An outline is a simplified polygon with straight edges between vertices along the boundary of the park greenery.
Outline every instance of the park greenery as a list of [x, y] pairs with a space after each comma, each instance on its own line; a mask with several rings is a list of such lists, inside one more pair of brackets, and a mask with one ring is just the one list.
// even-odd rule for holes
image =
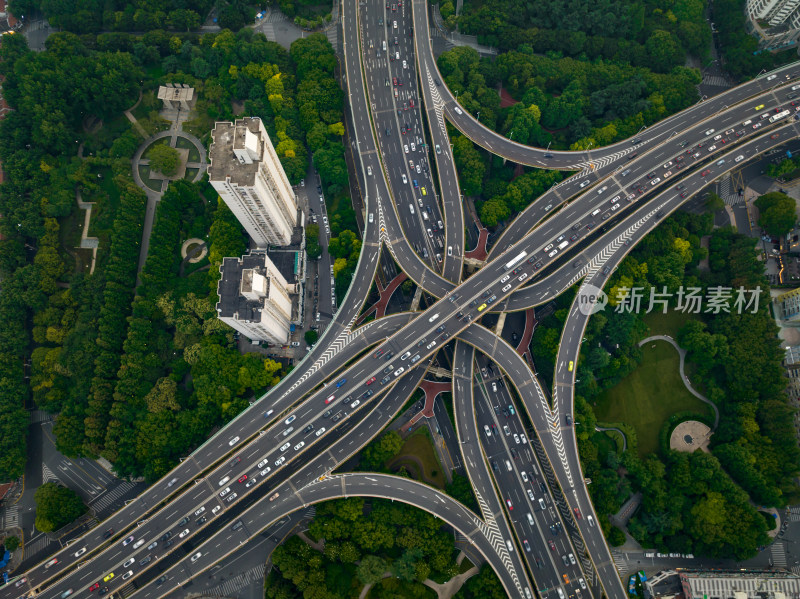
[[758, 224], [768, 235], [778, 237], [788, 234], [794, 227], [797, 221], [796, 208], [796, 204], [795, 200], [784, 193], [780, 192], [772, 192], [763, 195], [756, 199], [754, 203], [759, 210], [759, 215]]
[[[296, 536], [276, 548], [272, 556], [274, 568], [266, 580], [266, 599], [290, 599], [302, 597], [324, 597], [332, 599], [356, 596], [364, 584], [376, 584], [369, 596], [387, 599], [397, 597], [427, 597], [428, 592], [420, 583], [429, 577], [440, 582], [459, 574], [452, 534], [444, 529], [442, 521], [427, 512], [402, 503], [379, 499], [347, 498], [317, 504], [316, 514], [309, 526], [309, 536], [324, 543], [323, 551], [318, 551]], [[488, 566], [475, 577], [476, 581], [468, 585], [459, 597], [501, 598], [505, 596], [501, 584]], [[385, 572], [390, 572], [392, 576], [382, 581]]]
[[[88, 509], [77, 494], [70, 489], [52, 482], [47, 482], [37, 489], [34, 496], [35, 504], [35, 527], [42, 532], [51, 532], [59, 530], [85, 513]], [[6, 545], [8, 549], [8, 539]]]
[[[578, 365], [575, 416], [579, 450], [585, 475], [592, 480], [589, 490], [607, 538], [618, 537], [607, 520], [635, 490], [643, 494], [642, 504], [628, 525], [628, 530], [642, 545], [668, 551], [741, 559], [754, 555], [758, 546], [766, 542], [764, 521], [752, 505], [781, 507], [797, 501], [800, 491], [792, 480], [800, 470], [800, 453], [794, 433], [792, 409], [787, 402], [777, 329], [765, 305], [769, 287], [753, 240], [726, 228], [712, 230], [712, 216], [678, 212], [642, 240], [616, 270], [606, 287], [610, 306], [590, 318]], [[634, 428], [626, 427], [628, 450], [624, 452], [595, 430], [597, 419], [593, 407], [602, 394], [612, 393], [618, 383], [637, 368], [642, 354], [637, 342], [650, 334], [642, 316], [649, 306], [651, 288], [672, 292], [671, 309], [678, 310], [675, 293], [681, 288], [734, 287], [733, 300], [726, 303], [730, 310], [708, 311], [706, 304], [677, 330], [676, 340], [687, 350], [687, 360], [703, 393], [719, 407], [721, 421], [711, 440], [710, 453], [681, 454], [663, 447], [657, 452], [639, 455]], [[552, 377], [560, 333], [575, 291], [555, 299], [555, 311], [538, 324], [531, 346], [538, 373]], [[733, 305], [738, 287], [761, 290], [761, 303], [739, 315]], [[646, 289], [639, 313], [618, 310], [619, 300], [633, 286]], [[709, 236], [708, 250], [699, 244], [702, 236]], [[674, 427], [678, 422], [671, 420], [663, 426]], [[707, 257], [707, 267], [699, 264]]]
[[156, 143], [146, 152], [146, 156], [149, 160], [149, 165], [151, 169], [159, 172], [168, 177], [172, 176], [176, 173], [180, 163], [179, 155], [176, 149], [162, 143]]
[[[20, 477], [26, 460], [27, 400], [58, 416], [55, 427], [57, 447], [68, 456], [107, 457], [121, 476], [157, 479], [207, 436], [246, 407], [249, 399], [280, 380], [282, 365], [257, 354], [239, 355], [230, 332], [216, 317], [218, 267], [224, 256], [241, 256], [247, 243], [239, 223], [208, 184], [172, 183], [158, 205], [146, 260], [137, 278], [146, 196], [131, 178], [130, 159], [143, 140], [121, 112], [135, 104], [141, 81], [145, 89], [138, 114], [150, 135], [161, 126], [152, 89], [166, 81], [189, 83], [198, 93], [196, 110], [184, 126], [206, 140], [215, 120], [235, 119], [234, 106], [244, 104], [244, 114], [262, 117], [290, 179], [295, 183], [305, 176], [310, 152], [329, 192], [349, 206], [347, 173], [343, 157], [342, 95], [333, 76], [336, 58], [324, 34], [296, 41], [289, 52], [247, 29], [199, 36], [153, 30], [139, 36], [123, 32], [80, 37], [66, 31], [50, 35], [45, 52], [30, 52], [23, 36], [7, 36], [0, 50], [0, 72], [4, 77], [4, 96], [13, 109], [0, 124], [0, 155], [8, 178], [0, 188], [0, 233], [0, 271], [6, 292], [0, 295], [0, 373], [4, 391], [0, 400], [0, 480]], [[360, 249], [353, 211], [343, 208], [331, 220], [336, 258], [345, 258], [338, 275], [346, 277]], [[89, 233], [99, 237], [97, 264], [90, 275], [91, 254], [76, 248], [77, 223], [84, 219], [75, 202], [75, 189], [95, 204]], [[209, 256], [196, 265], [180, 260], [181, 243], [192, 236], [208, 240]], [[99, 129], [89, 130], [83, 117], [102, 119]], [[81, 141], [84, 145], [84, 159], [74, 156]]]
[[103, 31], [124, 32], [169, 29], [180, 31], [196, 30], [206, 19], [213, 7], [217, 9], [217, 24], [221, 27], [236, 31], [254, 19], [255, 11], [251, 6], [241, 0], [165, 0], [154, 5], [144, 0], [134, 0], [109, 3], [78, 0], [10, 0], [10, 11], [16, 15], [29, 15], [39, 10], [54, 28], [79, 34], [89, 34]]
[[4, 539], [3, 544], [4, 542], [5, 549], [11, 552], [15, 551], [22, 544], [19, 538], [15, 536], [9, 536]]

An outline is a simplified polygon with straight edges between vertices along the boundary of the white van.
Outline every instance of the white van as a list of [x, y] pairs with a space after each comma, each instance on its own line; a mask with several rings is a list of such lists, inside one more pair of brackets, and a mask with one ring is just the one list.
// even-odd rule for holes
[[384, 41], [386, 40], [382, 41], [382, 47], [383, 51], [386, 51], [387, 47], [386, 46], [386, 41]]
[[505, 460], [505, 464], [507, 469], [509, 472], [513, 470], [511, 463], [509, 460]]
[[527, 513], [526, 515], [529, 523], [532, 528], [535, 524], [535, 523], [531, 513]]

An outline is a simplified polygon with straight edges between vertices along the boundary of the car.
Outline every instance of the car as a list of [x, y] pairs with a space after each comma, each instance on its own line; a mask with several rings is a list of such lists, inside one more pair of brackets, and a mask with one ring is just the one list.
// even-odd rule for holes
[[579, 583], [582, 589], [587, 589], [587, 587], [584, 579], [583, 578], [579, 578]]
[[113, 572], [109, 572], [103, 579], [103, 582], [108, 582], [114, 578], [115, 574]]
[[548, 544], [550, 548], [552, 551], [556, 551], [556, 547], [553, 541], [552, 540], [548, 540]]
[[[404, 144], [404, 153], [408, 154], [409, 152], [409, 148], [407, 144]], [[406, 179], [405, 175], [403, 175], [404, 181], [404, 183], [407, 183], [407, 179]]]
[[401, 177], [404, 184], [407, 184], [408, 182], [407, 176], [405, 174], [401, 174]]
[[[238, 482], [241, 483], [245, 482], [248, 478], [248, 475], [245, 474], [238, 478]], [[195, 515], [200, 515], [196, 513]]]
[[513, 510], [513, 506], [512, 502], [510, 498], [507, 498], [506, 501], [507, 506], [510, 511]]
[[756, 123], [752, 126], [753, 130], [760, 128], [762, 125], [762, 123], [758, 122], [760, 123]]
[[23, 577], [16, 581], [15, 586], [17, 588], [18, 588], [24, 584], [26, 581], [27, 583], [27, 578], [25, 577]]
[[95, 590], [99, 589], [100, 585], [99, 581], [98, 583], [95, 583], [88, 588], [88, 591], [91, 592], [95, 591]]
[[673, 174], [671, 170], [666, 172], [663, 175], [664, 178], [667, 178]]
[[84, 547], [82, 548], [73, 554], [75, 558], [76, 557], [79, 557], [86, 553], [87, 549], [88, 548]]
[[128, 545], [134, 541], [134, 536], [129, 536], [129, 537], [125, 539], [122, 543], [123, 548], [124, 547]]
[[778, 138], [779, 136], [779, 134], [777, 133], [772, 135], [771, 134], [770, 139], [774, 139], [773, 140]]
[[291, 445], [290, 442], [287, 442], [279, 448], [281, 452], [288, 450], [288, 449]]
[[524, 541], [523, 539], [523, 545], [526, 551], [526, 552], [530, 552], [531, 550], [530, 546], [526, 538]]
[[177, 482], [177, 478], [173, 478], [168, 482], [167, 487], [170, 488]]
[[162, 575], [161, 577], [156, 580], [156, 586], [160, 586], [161, 585], [167, 580], [167, 576], [166, 575]]
[[150, 551], [151, 551], [157, 547], [158, 543], [158, 541], [155, 541], [148, 545], [147, 550]]
[[704, 177], [710, 174], [710, 169], [705, 169], [705, 170], [701, 172], [701, 177]]
[[290, 424], [296, 419], [296, 415], [291, 415], [291, 416], [287, 418], [284, 422], [285, 425], [289, 425]]
[[321, 427], [315, 434], [316, 437], [318, 437], [322, 435], [326, 430], [326, 428], [325, 427]]
[[514, 433], [513, 436], [516, 445], [521, 443], [519, 438], [518, 434]]
[[230, 503], [235, 500], [238, 496], [238, 494], [237, 493], [233, 493], [225, 500], [229, 503]]
[[136, 561], [136, 559], [134, 558], [130, 558], [123, 564], [123, 568], [127, 568], [133, 565]]
[[284, 456], [282, 456], [275, 461], [275, 466], [277, 467], [281, 465], [286, 462], [286, 457]]
[[706, 150], [710, 153], [716, 150], [716, 145], [712, 145]]
[[649, 179], [655, 178], [656, 174], [655, 172], [652, 172], [647, 175], [648, 180]]
[[573, 553], [569, 553], [568, 558], [569, 556], [569, 560], [572, 565], [576, 565], [576, 560]]
[[161, 542], [165, 542], [166, 541], [172, 536], [172, 532], [171, 531], [167, 531], [160, 539]]
[[[201, 514], [206, 510], [205, 506], [202, 506], [194, 512], [194, 515], [195, 517], [200, 515]], [[242, 482], [242, 479], [239, 479], [239, 482]], [[246, 474], [243, 478], [247, 478]]]
[[304, 441], [300, 441], [297, 445], [294, 446], [294, 451], [298, 451], [299, 450], [306, 445]]
[[130, 578], [133, 574], [132, 570], [129, 570], [129, 571], [122, 575], [122, 580], [126, 580]]
[[682, 191], [680, 195], [681, 198], [686, 198], [688, 196], [688, 192], [686, 191]]
[[376, 359], [381, 357], [385, 352], [385, 350], [381, 349], [380, 349], [373, 354], [373, 358]]
[[363, 398], [365, 399], [371, 397], [374, 393], [374, 391], [373, 390], [369, 390], [363, 394], [362, 397]]
[[528, 495], [531, 502], [534, 502], [535, 498], [532, 490], [530, 489], [526, 489]]
[[[569, 564], [569, 560], [566, 554], [565, 554], [561, 556], [562, 561], [567, 567]], [[552, 530], [552, 525], [551, 528]]]
[[193, 564], [195, 562], [202, 557], [202, 552], [196, 552], [190, 559], [190, 560]]
[[107, 539], [111, 537], [113, 535], [114, 531], [113, 529], [109, 529], [103, 533], [103, 539]]
[[61, 599], [65, 599], [68, 597], [73, 593], [73, 589], [69, 589], [60, 594]]
[[240, 437], [236, 436], [229, 441], [229, 446], [233, 446], [240, 441]]
[[372, 377], [366, 381], [365, 385], [370, 385], [376, 381], [376, 377], [374, 376]]
[[582, 189], [589, 185], [590, 183], [590, 181], [586, 180], [580, 184], [579, 188]]
[[594, 526], [594, 520], [591, 514], [587, 516], [587, 521], [589, 522], [590, 526]]
[[405, 371], [405, 367], [401, 367], [395, 371], [394, 374], [395, 377], [399, 376], [401, 374]]
[[422, 195], [425, 196], [427, 195], [426, 188], [423, 186], [421, 189]]
[[361, 401], [357, 399], [350, 404], [351, 409], [354, 409], [360, 405]]
[[669, 161], [663, 165], [663, 168], [666, 169], [673, 165], [674, 163], [673, 161]]
[[[758, 111], [764, 108], [764, 104], [759, 104], [761, 105], [757, 105], [754, 110]], [[770, 78], [773, 79], [776, 77], [774, 75], [769, 77], [768, 76], [768, 81]]]

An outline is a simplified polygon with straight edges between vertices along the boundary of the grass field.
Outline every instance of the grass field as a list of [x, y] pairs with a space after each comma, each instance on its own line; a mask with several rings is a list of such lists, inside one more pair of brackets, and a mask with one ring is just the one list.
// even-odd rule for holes
[[[410, 475], [416, 479], [441, 489], [445, 486], [445, 479], [442, 468], [439, 462], [426, 429], [420, 428], [406, 440], [398, 455], [387, 464], [388, 468], [393, 471], [405, 466]], [[419, 463], [421, 463], [424, 472], [419, 472]]]
[[677, 351], [665, 341], [655, 341], [644, 345], [642, 361], [638, 368], [615, 387], [602, 394], [597, 400], [594, 409], [598, 421], [607, 423], [612, 422], [625, 422], [637, 430], [639, 455], [643, 456], [658, 450], [658, 439], [661, 426], [668, 417], [675, 413], [689, 410], [707, 414], [713, 418], [710, 408], [689, 393], [680, 379], [679, 368], [679, 357]]
[[649, 335], [668, 335], [676, 339], [679, 329], [690, 320], [695, 319], [696, 315], [673, 310], [669, 310], [666, 315], [656, 311], [643, 315], [643, 321], [647, 324], [650, 329]]

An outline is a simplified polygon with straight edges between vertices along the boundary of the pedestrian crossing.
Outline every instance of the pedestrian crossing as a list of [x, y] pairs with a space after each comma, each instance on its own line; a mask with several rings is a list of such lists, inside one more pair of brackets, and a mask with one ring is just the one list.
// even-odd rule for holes
[[800, 507], [790, 507], [789, 510], [789, 516], [788, 518], [790, 522], [793, 522], [800, 521]]
[[44, 422], [49, 422], [53, 419], [50, 414], [44, 411], [40, 410], [33, 410], [30, 414], [30, 424], [36, 424]]
[[89, 504], [96, 513], [110, 506], [136, 486], [135, 484], [124, 480], [122, 483], [110, 491], [108, 491]]
[[19, 525], [19, 505], [13, 505], [5, 508], [3, 516], [4, 528], [8, 528], [15, 527]]
[[622, 553], [615, 551], [611, 551], [612, 558], [618, 571], [620, 575], [624, 575], [628, 568], [627, 561], [625, 557]]
[[325, 29], [325, 34], [334, 49], [338, 48], [337, 44], [338, 34], [338, 27], [334, 26], [330, 26]]
[[772, 562], [773, 567], [782, 568], [786, 568], [787, 564], [785, 545], [781, 542], [777, 542], [770, 545], [770, 550]]
[[26, 558], [35, 555], [44, 550], [53, 542], [47, 534], [39, 534], [38, 536], [25, 543], [24, 554]]
[[713, 86], [729, 88], [733, 86], [723, 77], [718, 75], [703, 74], [702, 84]]
[[263, 581], [264, 577], [264, 565], [258, 565], [250, 569], [235, 577], [226, 580], [221, 584], [214, 588], [208, 591], [204, 591], [204, 594], [220, 597], [234, 597], [238, 595], [240, 591], [255, 582]]
[[729, 174], [723, 177], [719, 182], [718, 187], [718, 194], [724, 201], [726, 205], [735, 205], [739, 203], [739, 197], [732, 185], [732, 180]]

